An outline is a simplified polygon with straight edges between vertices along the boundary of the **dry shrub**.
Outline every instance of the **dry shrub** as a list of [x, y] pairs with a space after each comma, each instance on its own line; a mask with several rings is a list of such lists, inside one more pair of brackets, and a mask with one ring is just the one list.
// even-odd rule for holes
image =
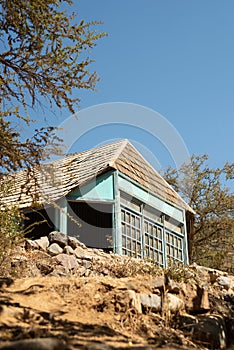
[[126, 277], [133, 277], [137, 275], [141, 275], [148, 274], [156, 276], [161, 274], [161, 269], [157, 263], [152, 261], [149, 261], [145, 259], [141, 259], [123, 256], [113, 255], [111, 261], [110, 259], [106, 260], [95, 261], [93, 262], [95, 271], [101, 274], [106, 274], [110, 276], [119, 278]]
[[[23, 220], [22, 219], [22, 215], [19, 209], [16, 205], [14, 206], [9, 206], [4, 203], [0, 200], [0, 267], [1, 275], [9, 275], [9, 264], [10, 256], [12, 249], [16, 247], [22, 240], [24, 236], [24, 233], [22, 224]], [[6, 195], [9, 190], [9, 186], [3, 183], [1, 183], [0, 189], [1, 195]]]

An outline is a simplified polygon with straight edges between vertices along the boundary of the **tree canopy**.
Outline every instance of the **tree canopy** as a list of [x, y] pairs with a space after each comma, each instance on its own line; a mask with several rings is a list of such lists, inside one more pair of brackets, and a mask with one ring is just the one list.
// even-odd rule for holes
[[228, 180], [233, 179], [234, 173], [234, 164], [228, 162], [221, 168], [211, 168], [208, 163], [209, 159], [207, 155], [197, 156], [193, 155], [189, 163], [183, 165], [178, 171], [169, 167], [164, 173], [164, 177], [174, 188], [188, 203], [196, 211], [194, 234], [189, 238], [190, 242], [190, 258], [196, 262], [218, 268], [223, 263], [229, 264], [227, 259], [234, 263], [233, 249], [234, 239], [234, 195], [228, 187]]
[[0, 147], [1, 154], [0, 163], [0, 173], [10, 172], [39, 163], [43, 159], [52, 151], [57, 152], [57, 140], [52, 126], [35, 131], [35, 136], [26, 140], [21, 139], [20, 131], [15, 128], [15, 118], [28, 123], [32, 123], [31, 110], [36, 107], [41, 113], [43, 106], [50, 112], [53, 107], [65, 108], [74, 113], [80, 98], [72, 93], [78, 89], [94, 89], [98, 78], [96, 72], [90, 72], [90, 50], [96, 45], [96, 41], [106, 34], [97, 32], [97, 26], [99, 22], [86, 22], [79, 18], [75, 14], [69, 15], [67, 11], [61, 8], [69, 9], [73, 3], [69, 0], [62, 1], [56, 0], [2, 0], [0, 6], [0, 43], [1, 47], [0, 60]]
[[[73, 94], [80, 89], [89, 89], [93, 90], [98, 79], [97, 73], [90, 70], [91, 63], [90, 52], [96, 44], [97, 40], [106, 34], [97, 32], [99, 22], [86, 22], [73, 13], [70, 16], [72, 1], [68, 0], [1, 0], [0, 5], [0, 141], [0, 240], [2, 249], [0, 249], [0, 265], [3, 272], [2, 264], [11, 249], [25, 233], [22, 224], [22, 214], [17, 205], [8, 207], [1, 199], [8, 196], [9, 191], [13, 191], [14, 185], [14, 176], [5, 176], [26, 168], [26, 182], [21, 191], [27, 191], [30, 178], [36, 181], [33, 173], [43, 161], [52, 153], [61, 153], [61, 141], [57, 136], [50, 116], [54, 114], [54, 110], [64, 108], [72, 113], [76, 111], [77, 105], [80, 101], [79, 94]], [[33, 111], [37, 111], [37, 119], [46, 122], [41, 129], [35, 129], [34, 135], [25, 139], [21, 136], [21, 130], [33, 124]], [[41, 115], [46, 109], [46, 117]]]

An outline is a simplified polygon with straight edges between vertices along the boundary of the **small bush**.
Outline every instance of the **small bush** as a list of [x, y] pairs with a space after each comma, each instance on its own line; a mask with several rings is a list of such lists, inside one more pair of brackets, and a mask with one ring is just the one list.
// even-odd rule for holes
[[168, 262], [168, 266], [165, 270], [164, 268], [164, 274], [166, 275], [173, 280], [177, 282], [186, 282], [190, 281], [195, 278], [195, 274], [188, 268], [190, 267], [185, 266], [181, 263], [176, 263], [172, 261], [170, 261]]
[[140, 259], [124, 256], [113, 255], [113, 259], [111, 264], [109, 260], [105, 261], [94, 261], [94, 269], [100, 273], [105, 272], [109, 275], [118, 278], [127, 277], [132, 277], [138, 275], [142, 275], [149, 274], [153, 276], [160, 275], [161, 269], [156, 263], [152, 261], [148, 261], [145, 259]]
[[[0, 200], [0, 272], [1, 275], [9, 275], [10, 272], [8, 267], [9, 265], [9, 257], [13, 248], [15, 248], [22, 240], [24, 236], [22, 214], [17, 206], [9, 206], [4, 203]], [[1, 194], [6, 194], [6, 186], [2, 190], [3, 186], [2, 184]]]

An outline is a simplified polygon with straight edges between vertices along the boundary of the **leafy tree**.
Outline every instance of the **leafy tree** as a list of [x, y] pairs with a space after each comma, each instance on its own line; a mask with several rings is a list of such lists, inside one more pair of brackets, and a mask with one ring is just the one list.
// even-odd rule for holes
[[[51, 124], [50, 115], [55, 115], [55, 110], [64, 108], [73, 113], [80, 100], [74, 92], [80, 89], [89, 89], [94, 90], [98, 77], [96, 72], [90, 72], [90, 65], [92, 61], [89, 56], [92, 48], [96, 45], [96, 41], [106, 34], [95, 31], [99, 22], [86, 22], [82, 19], [78, 20], [75, 14], [69, 15], [63, 8], [70, 8], [72, 1], [68, 0], [1, 0], [0, 6], [0, 142], [0, 246], [0, 266], [3, 274], [3, 263], [12, 246], [18, 243], [24, 232], [21, 226], [21, 213], [16, 205], [9, 207], [1, 198], [7, 196], [8, 192], [12, 190], [14, 176], [8, 176], [19, 169], [27, 169], [28, 178], [35, 179], [32, 172], [44, 160], [52, 153], [61, 153], [61, 140], [56, 137], [55, 127], [49, 126], [36, 130], [33, 136], [25, 140], [21, 136], [21, 129], [33, 123], [32, 112], [37, 111], [39, 120], [43, 120], [40, 114], [46, 112], [46, 125]], [[27, 191], [27, 180], [22, 190]]]
[[[35, 130], [35, 134], [32, 138], [22, 141], [19, 130], [15, 128], [17, 117], [22, 123], [23, 119], [28, 124], [32, 122], [30, 112], [36, 108], [41, 112], [45, 108], [52, 110], [55, 106], [59, 108], [65, 107], [73, 113], [80, 97], [74, 97], [73, 91], [79, 89], [94, 89], [98, 78], [96, 72], [90, 72], [89, 68], [92, 61], [89, 57], [89, 51], [94, 47], [97, 40], [102, 37], [105, 33], [96, 33], [97, 22], [87, 23], [83, 20], [78, 20], [74, 14], [70, 15], [65, 11], [61, 9], [61, 5], [68, 7], [72, 5], [71, 0], [2, 0], [0, 4], [0, 41], [1, 45], [0, 64], [0, 145], [1, 149], [0, 168], [0, 174], [33, 165], [40, 162], [52, 151], [57, 152], [57, 140], [52, 126], [39, 130]], [[51, 147], [55, 141], [55, 148]]]
[[233, 179], [234, 173], [234, 163], [227, 163], [221, 168], [212, 169], [208, 164], [208, 155], [197, 156], [193, 155], [189, 163], [184, 165], [177, 171], [169, 167], [164, 174], [164, 177], [187, 202], [196, 212], [193, 235], [189, 237], [190, 249], [190, 259], [199, 263], [218, 268], [223, 264], [229, 269], [233, 268], [234, 258], [233, 254], [234, 234], [234, 196], [227, 185], [227, 180]]

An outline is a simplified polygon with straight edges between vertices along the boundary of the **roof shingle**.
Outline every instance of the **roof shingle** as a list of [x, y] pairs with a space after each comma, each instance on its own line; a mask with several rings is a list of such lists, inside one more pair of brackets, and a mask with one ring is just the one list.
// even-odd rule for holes
[[[28, 180], [26, 171], [21, 171], [13, 175], [14, 183], [10, 194], [1, 200], [10, 205], [17, 202], [20, 208], [27, 208], [31, 206], [36, 195], [37, 202], [42, 204], [49, 203], [65, 196], [74, 189], [83, 185], [99, 175], [112, 168], [117, 170], [134, 180], [149, 191], [167, 202], [185, 209], [193, 213], [193, 209], [176, 193], [162, 177], [142, 156], [128, 140], [122, 140], [102, 146], [83, 152], [69, 155], [64, 158], [48, 163], [38, 168], [33, 169], [33, 179]], [[26, 181], [28, 185], [22, 191]], [[37, 185], [35, 188], [35, 178]]]

